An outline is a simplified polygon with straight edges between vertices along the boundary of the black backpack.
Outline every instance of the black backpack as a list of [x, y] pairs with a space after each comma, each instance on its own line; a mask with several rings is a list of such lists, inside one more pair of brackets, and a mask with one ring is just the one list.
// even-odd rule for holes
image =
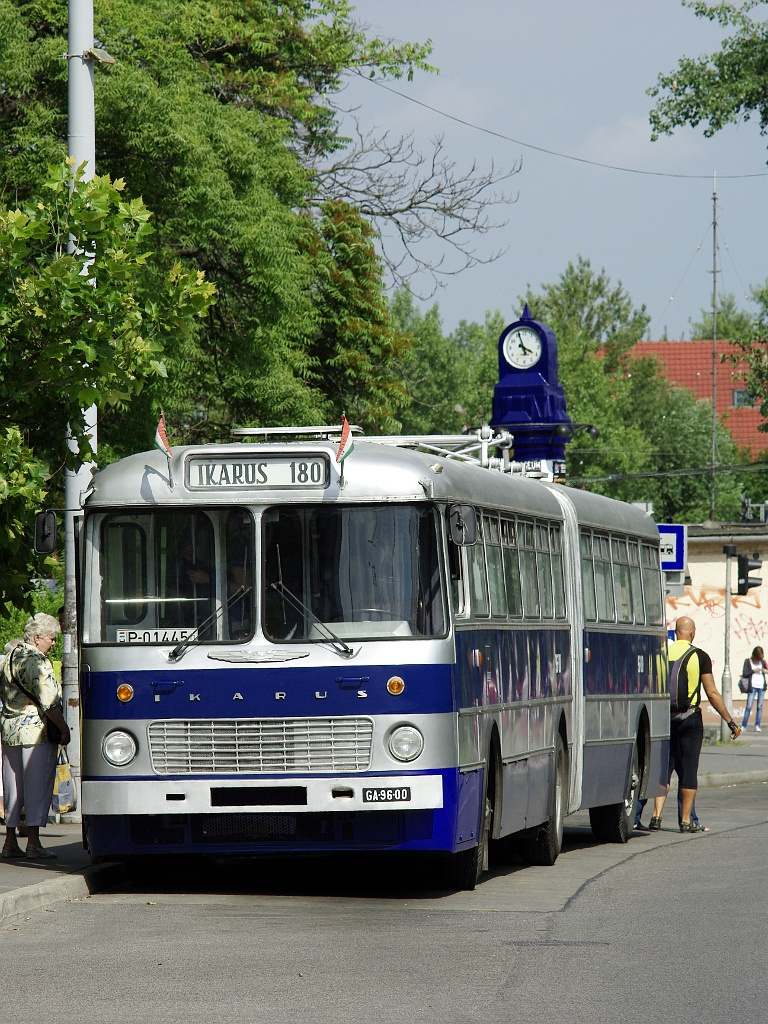
[[[669, 681], [670, 685], [671, 713], [676, 714], [681, 714], [689, 711], [693, 704], [693, 696], [698, 696], [701, 684], [700, 677], [697, 688], [693, 695], [688, 694], [688, 687], [687, 666], [694, 653], [699, 653], [697, 648], [692, 646], [679, 658], [672, 662]], [[698, 699], [695, 706], [698, 706]]]

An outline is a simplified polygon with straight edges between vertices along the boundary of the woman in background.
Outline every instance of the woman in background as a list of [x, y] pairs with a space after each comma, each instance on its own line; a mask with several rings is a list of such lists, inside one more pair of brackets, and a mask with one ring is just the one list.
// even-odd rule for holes
[[758, 646], [753, 649], [751, 657], [745, 660], [741, 675], [751, 680], [751, 688], [747, 694], [747, 700], [741, 726], [742, 730], [746, 729], [753, 704], [757, 701], [755, 724], [756, 731], [761, 732], [761, 725], [762, 711], [766, 687], [765, 674], [768, 669], [768, 665], [765, 660], [763, 648]]

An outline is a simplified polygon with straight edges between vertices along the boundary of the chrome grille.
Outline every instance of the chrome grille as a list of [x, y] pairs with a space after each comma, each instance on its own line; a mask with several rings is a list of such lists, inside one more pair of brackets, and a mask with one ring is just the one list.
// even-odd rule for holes
[[367, 718], [315, 718], [305, 719], [206, 720], [153, 722], [149, 727], [150, 752], [153, 768], [158, 774], [220, 773], [349, 772], [367, 770], [370, 765], [373, 723]]

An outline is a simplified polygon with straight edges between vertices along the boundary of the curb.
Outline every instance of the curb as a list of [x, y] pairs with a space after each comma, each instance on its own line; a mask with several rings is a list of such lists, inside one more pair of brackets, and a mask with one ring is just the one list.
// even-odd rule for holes
[[13, 924], [34, 911], [40, 910], [62, 901], [85, 898], [92, 894], [105, 888], [113, 875], [123, 874], [119, 865], [111, 864], [102, 866], [95, 866], [6, 892], [0, 898], [0, 926]]
[[763, 783], [768, 782], [768, 770], [713, 773], [698, 776], [698, 788], [715, 788], [752, 783]]

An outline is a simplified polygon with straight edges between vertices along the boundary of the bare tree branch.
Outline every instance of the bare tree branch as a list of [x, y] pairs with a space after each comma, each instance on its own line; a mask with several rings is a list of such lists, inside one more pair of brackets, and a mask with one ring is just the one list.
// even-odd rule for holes
[[[443, 282], [441, 278], [455, 275], [472, 266], [492, 262], [505, 253], [506, 247], [484, 254], [475, 246], [479, 238], [505, 226], [507, 222], [491, 219], [492, 208], [513, 204], [518, 198], [494, 189], [520, 171], [520, 160], [507, 171], [499, 171], [492, 162], [488, 171], [480, 171], [475, 160], [465, 172], [445, 152], [442, 135], [432, 140], [432, 156], [424, 156], [415, 149], [412, 132], [394, 141], [388, 133], [362, 132], [356, 121], [355, 136], [346, 152], [333, 163], [316, 170], [317, 201], [344, 200], [357, 208], [374, 226], [380, 236], [382, 256], [395, 284], [410, 283], [417, 274], [431, 280], [431, 292], [418, 298], [429, 298]], [[443, 244], [438, 255], [430, 254], [426, 243], [436, 238]]]

